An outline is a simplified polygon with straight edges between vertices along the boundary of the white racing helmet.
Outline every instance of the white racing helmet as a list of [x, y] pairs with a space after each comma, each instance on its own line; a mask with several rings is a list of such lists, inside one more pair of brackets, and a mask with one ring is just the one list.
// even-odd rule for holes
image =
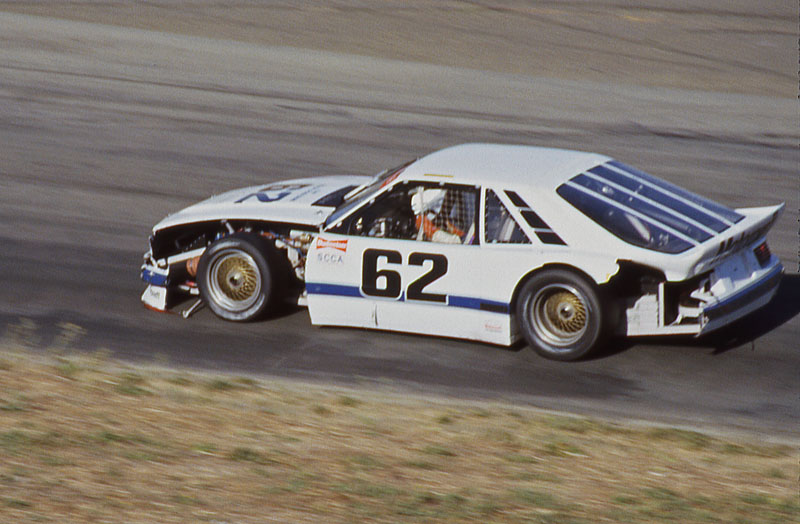
[[414, 193], [411, 199], [411, 204], [413, 212], [417, 215], [428, 212], [438, 213], [442, 206], [445, 196], [446, 190], [442, 189], [429, 189], [421, 188]]

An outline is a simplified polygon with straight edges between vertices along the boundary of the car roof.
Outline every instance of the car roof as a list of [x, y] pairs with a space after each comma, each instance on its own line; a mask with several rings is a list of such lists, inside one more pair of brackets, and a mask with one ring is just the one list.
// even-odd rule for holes
[[480, 185], [527, 186], [543, 189], [553, 189], [574, 176], [588, 169], [612, 159], [604, 155], [563, 149], [519, 145], [473, 143], [454, 146], [431, 153], [410, 164], [398, 178], [402, 180], [425, 180]]

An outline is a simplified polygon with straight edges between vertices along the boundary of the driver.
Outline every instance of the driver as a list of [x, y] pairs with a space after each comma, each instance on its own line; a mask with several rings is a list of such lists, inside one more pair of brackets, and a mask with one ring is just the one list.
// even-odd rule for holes
[[416, 239], [420, 241], [425, 240], [442, 243], [459, 244], [464, 233], [449, 221], [440, 216], [447, 192], [446, 189], [420, 188], [411, 196], [411, 206], [416, 218], [415, 224], [417, 231]]

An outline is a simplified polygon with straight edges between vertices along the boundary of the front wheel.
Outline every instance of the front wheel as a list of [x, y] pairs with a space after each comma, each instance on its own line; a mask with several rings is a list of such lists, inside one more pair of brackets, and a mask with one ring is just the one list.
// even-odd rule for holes
[[198, 284], [202, 298], [217, 316], [230, 321], [246, 321], [255, 319], [264, 313], [272, 304], [277, 293], [274, 271], [274, 263], [270, 264], [271, 255], [275, 248], [262, 238], [251, 234], [234, 234], [214, 242], [201, 257], [198, 267]]
[[527, 341], [536, 352], [548, 359], [566, 361], [575, 360], [585, 356], [598, 346], [603, 334], [603, 312], [595, 285], [575, 273], [565, 270], [553, 269], [541, 272], [533, 276], [520, 290], [517, 303], [517, 316], [520, 327]]

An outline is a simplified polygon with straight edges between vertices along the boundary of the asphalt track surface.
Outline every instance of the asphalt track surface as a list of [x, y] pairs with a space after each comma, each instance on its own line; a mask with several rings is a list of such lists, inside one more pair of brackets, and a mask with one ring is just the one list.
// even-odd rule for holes
[[[246, 374], [359, 385], [402, 392], [513, 402], [583, 414], [755, 432], [794, 439], [800, 437], [800, 277], [798, 273], [798, 145], [795, 66], [747, 56], [726, 62], [710, 55], [677, 53], [680, 67], [696, 70], [700, 88], [672, 87], [627, 75], [622, 83], [570, 74], [542, 76], [407, 60], [43, 18], [0, 12], [0, 332], [43, 349], [57, 344], [65, 325], [74, 324], [86, 331], [73, 345], [89, 351], [106, 348], [122, 359]], [[442, 147], [469, 141], [523, 143], [603, 152], [734, 207], [787, 202], [787, 210], [770, 235], [771, 249], [782, 258], [788, 272], [773, 303], [766, 308], [714, 337], [619, 340], [593, 360], [568, 364], [545, 361], [525, 347], [505, 349], [471, 342], [361, 330], [311, 327], [304, 309], [288, 310], [278, 318], [244, 325], [222, 322], [205, 309], [190, 319], [150, 312], [140, 305], [139, 267], [151, 225], [163, 216], [208, 195], [239, 186], [309, 175], [366, 174]], [[763, 77], [769, 85], [762, 93], [751, 79], [735, 89], [710, 89], [714, 79], [700, 73], [715, 70], [722, 76]], [[786, 13], [773, 15], [785, 27]]]

